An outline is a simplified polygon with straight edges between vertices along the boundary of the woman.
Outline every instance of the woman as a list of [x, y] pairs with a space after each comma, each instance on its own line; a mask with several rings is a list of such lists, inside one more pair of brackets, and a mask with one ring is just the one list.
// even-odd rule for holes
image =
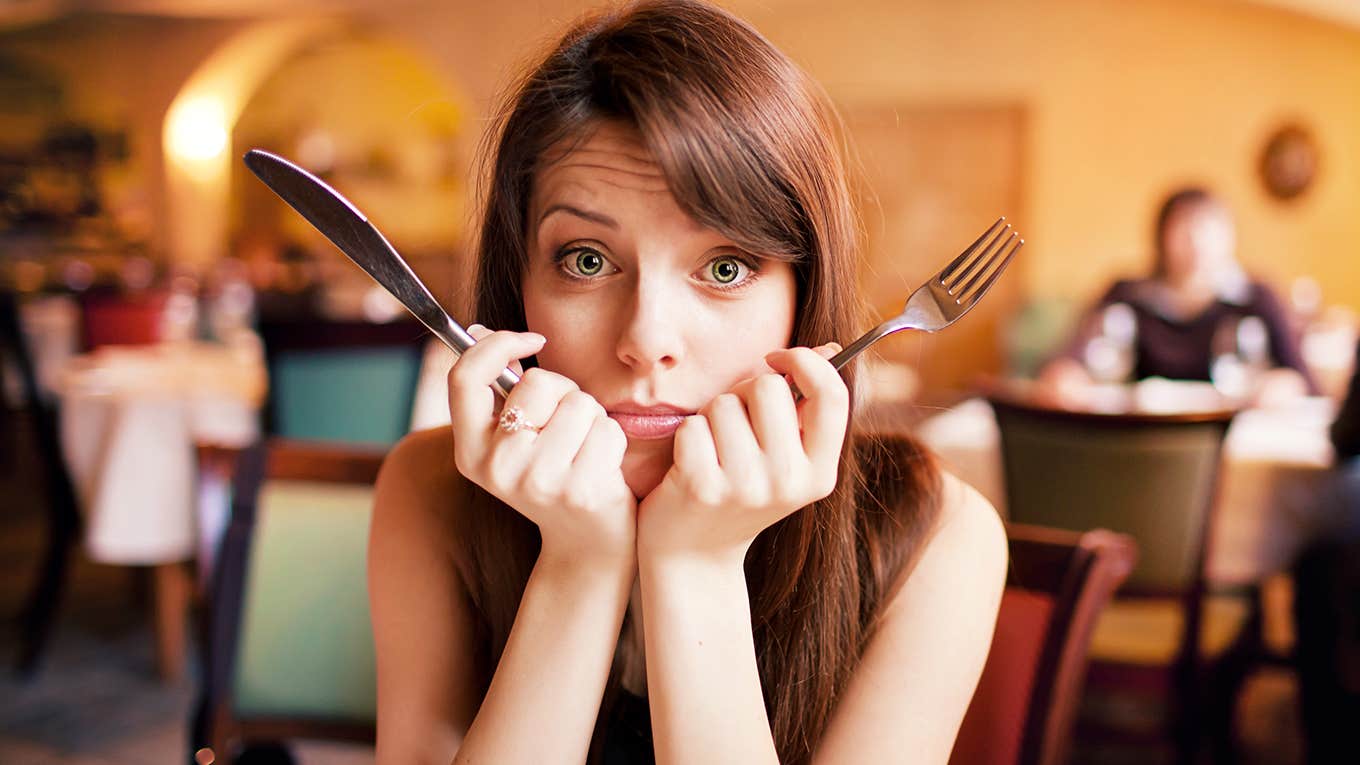
[[1062, 398], [1079, 397], [1082, 389], [1094, 381], [1086, 363], [1092, 341], [1110, 328], [1108, 308], [1124, 306], [1124, 322], [1114, 321], [1118, 342], [1132, 342], [1132, 378], [1155, 377], [1209, 381], [1215, 356], [1242, 353], [1268, 369], [1248, 394], [1256, 403], [1270, 403], [1316, 391], [1285, 308], [1267, 284], [1248, 280], [1235, 258], [1235, 231], [1227, 206], [1202, 188], [1185, 188], [1170, 195], [1162, 205], [1155, 227], [1156, 262], [1150, 278], [1118, 281], [1087, 316], [1072, 343], [1040, 373], [1046, 389]]
[[[523, 80], [502, 117], [481, 230], [475, 311], [479, 341], [449, 372], [451, 428], [412, 435], [395, 447], [379, 478], [370, 549], [370, 587], [379, 675], [379, 762], [810, 762], [945, 762], [987, 654], [1006, 567], [1005, 532], [986, 500], [937, 469], [917, 446], [845, 437], [853, 409], [850, 384], [825, 361], [861, 325], [854, 294], [855, 222], [831, 113], [804, 75], [755, 31], [722, 11], [692, 1], [640, 4], [583, 21]], [[502, 367], [530, 367], [501, 410], [491, 385]]]

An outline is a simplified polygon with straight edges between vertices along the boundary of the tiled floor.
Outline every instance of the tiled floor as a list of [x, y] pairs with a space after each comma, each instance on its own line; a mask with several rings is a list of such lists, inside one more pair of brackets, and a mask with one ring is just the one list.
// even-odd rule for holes
[[[196, 690], [193, 671], [177, 684], [164, 685], [155, 678], [148, 596], [134, 569], [95, 565], [77, 555], [55, 638], [39, 675], [22, 683], [8, 669], [17, 645], [13, 620], [34, 570], [42, 540], [41, 506], [29, 479], [37, 472], [30, 455], [12, 449], [22, 433], [0, 433], [0, 554], [0, 612], [6, 617], [6, 629], [0, 635], [0, 763], [7, 765], [140, 765], [189, 762], [185, 729]], [[1288, 672], [1272, 671], [1258, 675], [1246, 690], [1239, 711], [1239, 730], [1249, 749], [1245, 762], [1252, 765], [1300, 763], [1294, 681]], [[369, 748], [316, 743], [302, 746], [297, 752], [303, 764], [359, 765], [374, 762]], [[1145, 756], [1132, 753], [1127, 763], [1147, 763]]]

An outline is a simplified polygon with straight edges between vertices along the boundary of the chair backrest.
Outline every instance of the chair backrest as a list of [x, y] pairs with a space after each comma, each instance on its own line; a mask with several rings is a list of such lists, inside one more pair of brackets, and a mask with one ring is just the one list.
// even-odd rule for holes
[[1132, 536], [1142, 552], [1127, 587], [1130, 594], [1183, 594], [1200, 586], [1224, 437], [1234, 413], [1225, 411], [1165, 415], [1143, 414], [1098, 414], [1041, 408], [994, 396], [991, 401], [999, 428], [1009, 518], [1016, 522], [1082, 531], [1101, 527]]
[[162, 325], [169, 293], [162, 290], [131, 293], [106, 289], [93, 288], [80, 296], [82, 341], [87, 350], [109, 345], [145, 345], [157, 343], [162, 339]]
[[203, 704], [194, 735], [194, 747], [210, 746], [219, 756], [248, 741], [296, 738], [373, 741], [376, 712], [376, 674], [366, 586], [366, 548], [374, 481], [384, 453], [377, 449], [274, 439], [243, 454], [236, 468], [232, 517], [223, 539], [214, 576], [212, 611], [208, 627]]
[[382, 324], [355, 322], [301, 321], [262, 324], [260, 328], [270, 377], [270, 390], [266, 413], [266, 429], [273, 435], [294, 439], [391, 445], [408, 432], [425, 341], [428, 335], [423, 326], [413, 320]]
[[988, 659], [959, 733], [950, 761], [956, 765], [1053, 765], [1065, 761], [1085, 673], [1091, 631], [1102, 609], [1132, 569], [1138, 552], [1131, 537], [1102, 530], [1080, 533], [1009, 523], [1010, 570]]

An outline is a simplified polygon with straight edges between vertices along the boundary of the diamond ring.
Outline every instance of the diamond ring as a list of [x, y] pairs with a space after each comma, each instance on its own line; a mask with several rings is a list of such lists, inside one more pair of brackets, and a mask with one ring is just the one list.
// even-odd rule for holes
[[512, 433], [524, 430], [536, 433], [540, 431], [541, 427], [531, 423], [518, 406], [511, 406], [503, 410], [498, 421], [498, 429], [508, 433]]

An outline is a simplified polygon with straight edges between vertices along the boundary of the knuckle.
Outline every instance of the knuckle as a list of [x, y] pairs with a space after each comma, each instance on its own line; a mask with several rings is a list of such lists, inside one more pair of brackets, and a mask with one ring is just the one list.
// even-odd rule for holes
[[589, 412], [595, 415], [604, 411], [593, 397], [577, 388], [569, 391], [564, 395], [559, 406], [584, 413]]
[[709, 480], [695, 480], [694, 476], [687, 481], [689, 492], [696, 502], [705, 507], [715, 508], [727, 503], [725, 493], [717, 481]]
[[522, 487], [527, 497], [535, 503], [546, 503], [556, 501], [560, 493], [559, 484], [555, 477], [542, 469], [531, 468], [525, 475], [522, 481]]
[[452, 366], [447, 374], [447, 381], [449, 389], [452, 391], [465, 389], [469, 384], [467, 367], [464, 362], [464, 358], [460, 357], [456, 363]]
[[627, 445], [627, 437], [620, 424], [615, 420], [607, 416], [602, 415], [597, 420], [602, 431], [607, 445], [620, 450], [625, 449]]
[[754, 382], [755, 395], [759, 398], [771, 398], [789, 395], [789, 389], [782, 376], [775, 374], [765, 374], [756, 378]]
[[536, 387], [544, 385], [550, 378], [550, 373], [538, 367], [531, 367], [526, 369], [521, 377], [521, 383], [531, 387]]
[[710, 408], [714, 413], [727, 412], [731, 412], [741, 408], [742, 406], [740, 398], [735, 393], [729, 392], [725, 392], [715, 397], [710, 404]]
[[592, 485], [588, 481], [574, 480], [569, 482], [564, 489], [561, 501], [564, 507], [569, 510], [579, 512], [587, 511], [593, 506], [594, 492]]
[[498, 490], [505, 490], [514, 486], [519, 474], [518, 468], [508, 457], [504, 451], [496, 450], [490, 455], [485, 468], [485, 476], [490, 488], [494, 488]]

